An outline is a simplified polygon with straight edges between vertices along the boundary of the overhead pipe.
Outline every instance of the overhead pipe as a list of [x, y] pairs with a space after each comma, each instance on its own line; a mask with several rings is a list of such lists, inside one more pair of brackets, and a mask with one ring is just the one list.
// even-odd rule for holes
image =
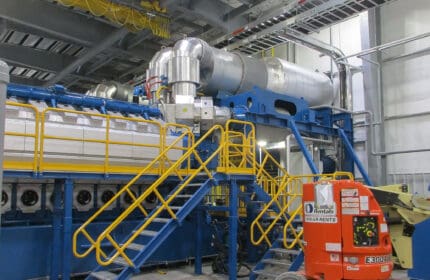
[[277, 58], [256, 59], [239, 53], [232, 53], [210, 47], [205, 41], [195, 38], [187, 38], [177, 42], [173, 49], [173, 55], [168, 66], [169, 72], [168, 76], [169, 82], [172, 86], [172, 91], [177, 103], [193, 103], [199, 86], [205, 94], [216, 95], [220, 90], [234, 94], [238, 94], [252, 90], [254, 86], [282, 94], [304, 99], [312, 106], [316, 105], [331, 104], [334, 98], [334, 92], [332, 83], [326, 75], [308, 70], [284, 60]]

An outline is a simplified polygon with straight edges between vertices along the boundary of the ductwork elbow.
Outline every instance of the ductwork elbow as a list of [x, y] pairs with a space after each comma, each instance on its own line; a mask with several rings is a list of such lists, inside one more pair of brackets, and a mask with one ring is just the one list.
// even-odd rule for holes
[[200, 75], [201, 69], [204, 69], [211, 60], [212, 53], [208, 44], [202, 40], [195, 38], [187, 38], [177, 42], [173, 48], [173, 54], [168, 66], [169, 72], [168, 74], [169, 82], [172, 86], [173, 97], [176, 103], [183, 104], [189, 104], [193, 103], [197, 92], [197, 88], [200, 84]]

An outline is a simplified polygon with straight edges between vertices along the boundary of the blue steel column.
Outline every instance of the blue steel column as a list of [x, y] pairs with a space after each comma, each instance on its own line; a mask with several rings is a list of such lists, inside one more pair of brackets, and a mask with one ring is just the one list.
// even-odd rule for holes
[[53, 220], [52, 228], [53, 232], [52, 253], [51, 270], [50, 279], [58, 279], [60, 271], [61, 265], [60, 259], [62, 259], [61, 240], [62, 213], [61, 202], [62, 185], [63, 181], [58, 179], [54, 180], [54, 191]]
[[238, 220], [238, 186], [236, 180], [232, 179], [230, 184], [229, 205], [229, 238], [228, 242], [229, 246], [228, 253], [228, 260], [229, 280], [237, 280], [237, 242]]
[[373, 184], [365, 169], [360, 160], [357, 156], [352, 145], [348, 139], [347, 135], [346, 134], [343, 130], [339, 128], [338, 131], [339, 136], [342, 140], [346, 148], [346, 150], [353, 159], [364, 179], [366, 184], [370, 186], [373, 186]]
[[306, 145], [302, 138], [298, 129], [293, 120], [290, 120], [288, 123], [288, 127], [291, 129], [300, 148], [313, 174], [317, 174], [319, 173], [318, 169], [312, 159], [312, 157], [306, 147]]
[[203, 234], [202, 230], [203, 224], [203, 210], [198, 207], [196, 211], [196, 230], [195, 251], [195, 274], [200, 275], [202, 274], [202, 250]]
[[73, 196], [73, 179], [66, 179], [64, 189], [64, 214], [63, 245], [63, 268], [62, 279], [66, 280], [70, 279], [71, 272], [72, 252], [72, 218]]

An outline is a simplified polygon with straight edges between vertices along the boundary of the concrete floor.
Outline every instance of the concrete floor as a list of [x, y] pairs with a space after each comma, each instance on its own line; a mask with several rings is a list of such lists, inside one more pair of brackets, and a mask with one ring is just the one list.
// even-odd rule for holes
[[[186, 265], [170, 269], [164, 269], [156, 270], [132, 277], [131, 279], [136, 280], [149, 280], [147, 279], [156, 280], [205, 280], [225, 280], [229, 277], [225, 275], [216, 274], [212, 273], [211, 265], [207, 263], [203, 266], [203, 275], [198, 276], [194, 274], [194, 265]], [[398, 271], [394, 271], [391, 280], [408, 280], [406, 271], [396, 270]], [[248, 279], [247, 277], [241, 279]]]

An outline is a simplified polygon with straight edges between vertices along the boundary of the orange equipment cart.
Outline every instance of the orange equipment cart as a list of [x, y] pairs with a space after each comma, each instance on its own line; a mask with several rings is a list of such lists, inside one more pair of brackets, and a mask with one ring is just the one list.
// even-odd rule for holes
[[387, 224], [382, 210], [369, 189], [361, 183], [349, 180], [334, 180], [303, 184], [303, 206], [304, 218], [303, 222], [305, 251], [305, 274], [307, 278], [333, 280], [351, 279], [364, 280], [378, 280], [389, 279], [393, 268], [391, 257], [392, 249]]

